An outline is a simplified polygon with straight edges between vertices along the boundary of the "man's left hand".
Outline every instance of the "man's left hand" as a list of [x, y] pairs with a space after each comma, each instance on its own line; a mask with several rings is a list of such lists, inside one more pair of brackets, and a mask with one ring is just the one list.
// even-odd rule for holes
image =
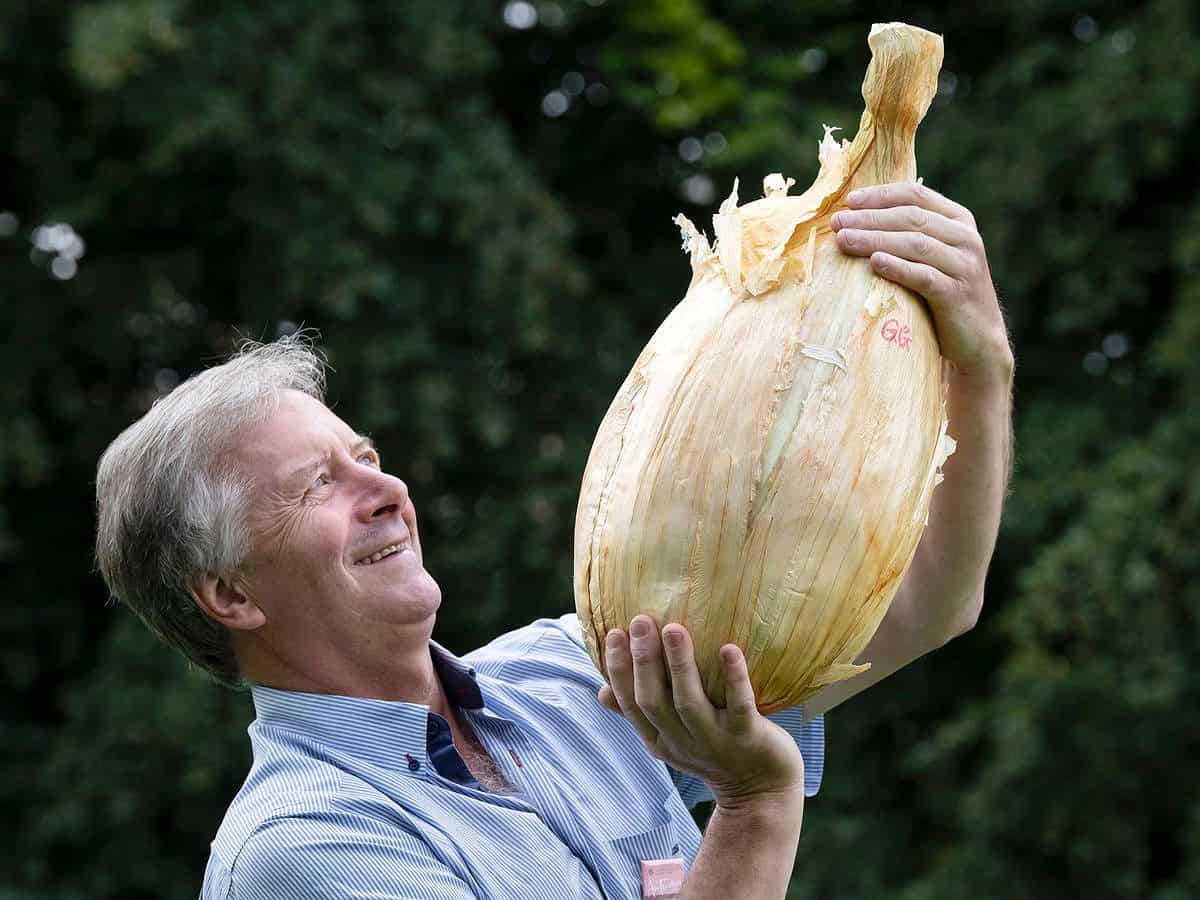
[[804, 703], [806, 716], [825, 712], [974, 626], [982, 607], [985, 576], [995, 543], [1012, 460], [1011, 399], [1013, 356], [975, 219], [966, 208], [921, 185], [901, 183], [859, 189], [846, 197], [849, 208], [835, 213], [832, 223], [840, 250], [855, 256], [869, 257], [874, 272], [925, 297], [933, 317], [943, 358], [949, 363], [946, 411], [959, 447], [944, 465], [945, 483], [934, 492], [925, 530], [908, 571], [873, 638], [856, 662], [870, 662], [870, 671], [824, 688]]
[[984, 245], [971, 211], [925, 186], [913, 183], [895, 183], [856, 189], [845, 198], [849, 209], [837, 212], [831, 220], [839, 248], [849, 255], [869, 257], [874, 272], [925, 297], [933, 316], [942, 356], [956, 366], [957, 374], [969, 381], [984, 381], [1011, 376], [1013, 362], [1001, 311], [989, 270]]

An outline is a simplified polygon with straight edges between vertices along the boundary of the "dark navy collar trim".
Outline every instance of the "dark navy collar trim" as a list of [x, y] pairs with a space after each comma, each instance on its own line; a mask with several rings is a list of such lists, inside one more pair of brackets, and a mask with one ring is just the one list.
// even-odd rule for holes
[[481, 709], [484, 705], [483, 698], [476, 680], [476, 673], [474, 668], [431, 639], [429, 643], [433, 665], [450, 702], [459, 707], [469, 709]]

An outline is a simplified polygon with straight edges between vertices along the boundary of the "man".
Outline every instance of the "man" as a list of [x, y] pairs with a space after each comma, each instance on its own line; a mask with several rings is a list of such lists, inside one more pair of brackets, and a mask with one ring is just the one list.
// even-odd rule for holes
[[[968, 211], [922, 186], [892, 185], [855, 192], [833, 222], [843, 251], [868, 257], [878, 272], [926, 296], [952, 376], [948, 407], [958, 440], [912, 568], [862, 659], [873, 666], [865, 674], [822, 690], [804, 707], [765, 718], [757, 714], [743, 656], [733, 644], [722, 648], [728, 707], [716, 710], [702, 692], [688, 634], [676, 624], [660, 629], [644, 616], [607, 636], [611, 686], [604, 684], [585, 650], [574, 615], [534, 622], [458, 660], [430, 639], [442, 593], [424, 566], [416, 513], [404, 482], [384, 472], [377, 450], [323, 405], [323, 362], [298, 339], [257, 347], [186, 381], [116, 439], [99, 462], [97, 556], [109, 588], [163, 638], [226, 684], [251, 683], [257, 716], [250, 730], [255, 763], [213, 842], [202, 898], [517, 897], [564, 898], [637, 897], [656, 876], [643, 862], [675, 858], [686, 875], [680, 898], [783, 897], [797, 846], [804, 799], [816, 792], [822, 769], [824, 712], [971, 627], [978, 616], [1009, 468], [1012, 359], [980, 239]], [[703, 840], [686, 807], [708, 797], [717, 803]]]

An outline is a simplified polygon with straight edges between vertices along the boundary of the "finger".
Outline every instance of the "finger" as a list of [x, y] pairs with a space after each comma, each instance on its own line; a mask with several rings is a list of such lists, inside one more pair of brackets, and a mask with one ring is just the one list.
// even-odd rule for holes
[[664, 627], [662, 632], [664, 649], [671, 678], [672, 694], [676, 712], [681, 722], [694, 737], [702, 737], [712, 733], [716, 725], [715, 711], [705, 692], [694, 657], [694, 647], [688, 632], [682, 625], [672, 624]]
[[621, 709], [618, 703], [610, 685], [606, 684], [601, 686], [597, 694], [597, 699], [599, 703], [607, 709], [621, 716]]
[[950, 277], [931, 266], [906, 260], [884, 252], [878, 252], [871, 255], [871, 265], [875, 272], [881, 276], [906, 287], [925, 298], [935, 309], [944, 305], [944, 301], [952, 292], [954, 283]]
[[914, 232], [884, 231], [867, 231], [851, 228], [845, 228], [837, 233], [838, 247], [848, 254], [858, 256], [869, 256], [881, 252], [913, 262], [929, 265], [952, 278], [962, 278], [968, 273], [969, 261], [962, 252], [928, 235]]
[[639, 615], [634, 618], [630, 627], [630, 648], [633, 660], [634, 694], [637, 705], [645, 717], [658, 732], [677, 733], [683, 730], [666, 683], [667, 677], [657, 625], [649, 616]]
[[720, 653], [725, 683], [725, 700], [726, 722], [730, 730], [735, 733], [745, 733], [750, 729], [758, 715], [756, 701], [743, 654], [736, 644], [727, 644], [721, 647]]
[[975, 231], [964, 223], [941, 214], [918, 206], [907, 205], [881, 209], [840, 210], [832, 217], [831, 224], [836, 232], [846, 228], [880, 231], [907, 232], [920, 232], [951, 246], [972, 246]]
[[906, 205], [918, 206], [941, 214], [952, 219], [973, 223], [975, 219], [969, 210], [939, 193], [921, 184], [902, 182], [861, 188], [849, 193], [846, 198], [847, 205], [853, 209], [894, 207]]
[[628, 639], [624, 632], [619, 629], [614, 629], [609, 632], [606, 641], [605, 663], [608, 674], [610, 687], [620, 712], [630, 722], [641, 737], [648, 742], [654, 742], [657, 738], [657, 731], [643, 714], [635, 699], [633, 665], [628, 645]]

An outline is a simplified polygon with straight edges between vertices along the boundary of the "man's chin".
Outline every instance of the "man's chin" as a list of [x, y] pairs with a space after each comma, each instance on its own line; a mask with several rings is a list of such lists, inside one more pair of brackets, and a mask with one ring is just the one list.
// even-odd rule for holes
[[420, 575], [413, 579], [411, 583], [405, 585], [401, 602], [406, 606], [423, 610], [428, 614], [432, 614], [440, 608], [442, 597], [441, 588], [429, 573], [423, 571]]
[[434, 579], [430, 575], [428, 579], [431, 590], [431, 603], [434, 610], [440, 608], [442, 597], [442, 592]]

